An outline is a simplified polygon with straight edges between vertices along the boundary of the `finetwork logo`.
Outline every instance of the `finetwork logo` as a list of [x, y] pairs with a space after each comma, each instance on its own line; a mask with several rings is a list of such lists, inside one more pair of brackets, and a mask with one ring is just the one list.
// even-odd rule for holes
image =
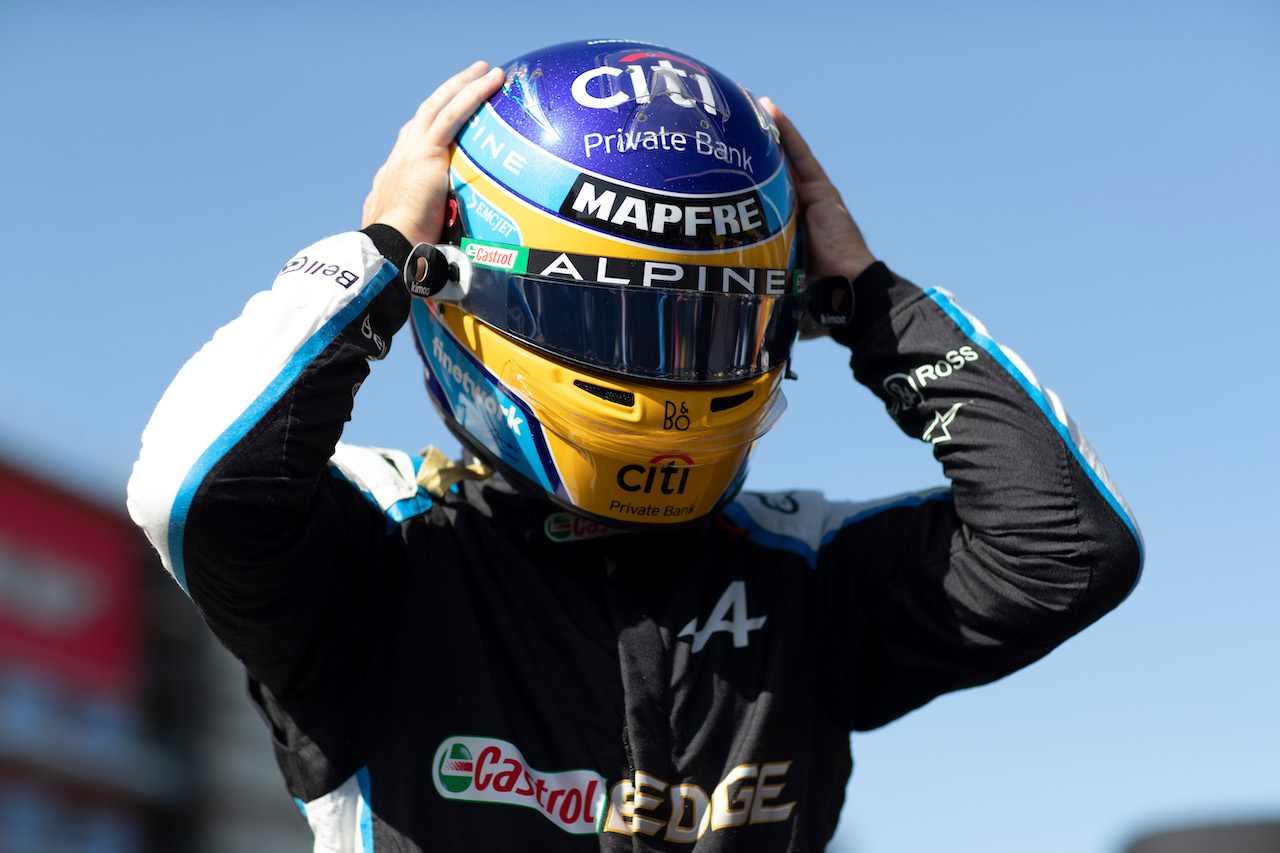
[[523, 806], [535, 809], [566, 832], [577, 834], [592, 834], [600, 832], [607, 813], [608, 790], [605, 778], [592, 770], [573, 770], [549, 773], [533, 769], [514, 745], [500, 739], [456, 736], [441, 742], [433, 761], [433, 782], [439, 794], [447, 799]]
[[[484, 380], [477, 381], [476, 377], [461, 359], [457, 361], [445, 350], [441, 335], [437, 334], [433, 340], [431, 351], [435, 361], [437, 381], [450, 378], [461, 394], [450, 394], [451, 402], [455, 409], [455, 414], [462, 423], [480, 432], [490, 423], [501, 424], [505, 422], [507, 428], [516, 436], [522, 436], [521, 427], [525, 423], [515, 402], [504, 405], [496, 399], [489, 384]], [[484, 421], [472, 420], [472, 413]], [[498, 418], [499, 411], [504, 418]]]

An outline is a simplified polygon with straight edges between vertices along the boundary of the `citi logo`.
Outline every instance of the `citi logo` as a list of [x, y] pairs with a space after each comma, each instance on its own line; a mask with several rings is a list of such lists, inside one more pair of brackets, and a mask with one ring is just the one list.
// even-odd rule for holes
[[640, 104], [647, 104], [656, 96], [667, 96], [676, 106], [688, 108], [699, 106], [710, 115], [721, 115], [727, 111], [707, 71], [679, 57], [647, 52], [637, 52], [616, 58], [617, 66], [602, 66], [584, 71], [571, 84], [571, 94], [578, 104], [592, 109], [613, 109], [632, 100]]
[[680, 454], [664, 454], [653, 458], [647, 467], [639, 464], [630, 464], [622, 466], [617, 473], [616, 480], [619, 487], [625, 491], [651, 494], [657, 491], [664, 495], [683, 494], [687, 485], [690, 468], [694, 463], [690, 457]]

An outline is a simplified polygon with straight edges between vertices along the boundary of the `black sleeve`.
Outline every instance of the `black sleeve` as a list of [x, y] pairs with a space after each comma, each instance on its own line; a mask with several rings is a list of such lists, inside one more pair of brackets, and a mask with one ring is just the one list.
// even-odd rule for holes
[[[389, 227], [375, 226], [362, 233], [339, 234], [307, 248], [285, 264], [271, 289], [252, 298], [241, 316], [224, 328], [182, 369], [152, 417], [130, 485], [130, 510], [222, 642], [283, 702], [320, 692], [339, 697], [354, 686], [335, 682], [335, 673], [357, 676], [381, 642], [377, 612], [390, 600], [402, 569], [401, 542], [389, 535], [385, 516], [350, 483], [333, 475], [327, 465], [353, 407], [353, 396], [408, 315], [409, 299], [398, 269], [410, 251], [406, 240]], [[299, 707], [326, 703], [294, 702]]]
[[855, 281], [855, 320], [833, 336], [852, 350], [853, 375], [879, 397], [904, 433], [930, 444], [951, 485], [950, 495], [934, 500], [900, 502], [837, 527], [819, 559], [837, 612], [830, 613], [836, 698], [850, 727], [863, 730], [882, 725], [948, 691], [992, 681], [1039, 658], [1118, 604], [1136, 583], [1142, 559], [1140, 534], [1118, 491], [1051, 391], [1041, 387], [1015, 354], [1001, 347], [942, 290], [925, 292], [876, 263]]

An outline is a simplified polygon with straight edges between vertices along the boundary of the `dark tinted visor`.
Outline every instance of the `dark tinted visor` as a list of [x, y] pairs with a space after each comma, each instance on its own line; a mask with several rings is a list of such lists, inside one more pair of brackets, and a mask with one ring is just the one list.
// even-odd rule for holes
[[[645, 379], [675, 382], [726, 382], [747, 379], [781, 366], [787, 359], [798, 328], [800, 312], [796, 283], [800, 279], [791, 271], [688, 265], [583, 256], [523, 249], [520, 263], [502, 262], [513, 269], [486, 266], [480, 261], [489, 245], [463, 243], [472, 263], [470, 288], [460, 307], [485, 323], [542, 351], [595, 369]], [[549, 274], [530, 274], [535, 269]]]

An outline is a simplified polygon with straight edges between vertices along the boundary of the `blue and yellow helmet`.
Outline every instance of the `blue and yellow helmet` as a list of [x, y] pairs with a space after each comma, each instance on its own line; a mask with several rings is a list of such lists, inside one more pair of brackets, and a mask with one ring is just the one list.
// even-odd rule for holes
[[572, 510], [610, 524], [673, 525], [703, 517], [731, 499], [742, 484], [753, 443], [773, 425], [786, 406], [779, 387], [799, 323], [802, 276], [795, 270], [796, 196], [775, 124], [751, 93], [702, 62], [663, 47], [630, 41], [600, 40], [564, 44], [527, 54], [507, 64], [505, 85], [461, 131], [451, 160], [450, 179], [454, 207], [443, 248], [463, 271], [459, 282], [428, 299], [415, 299], [411, 318], [431, 398], [449, 427], [470, 449], [518, 484], [537, 489]]

